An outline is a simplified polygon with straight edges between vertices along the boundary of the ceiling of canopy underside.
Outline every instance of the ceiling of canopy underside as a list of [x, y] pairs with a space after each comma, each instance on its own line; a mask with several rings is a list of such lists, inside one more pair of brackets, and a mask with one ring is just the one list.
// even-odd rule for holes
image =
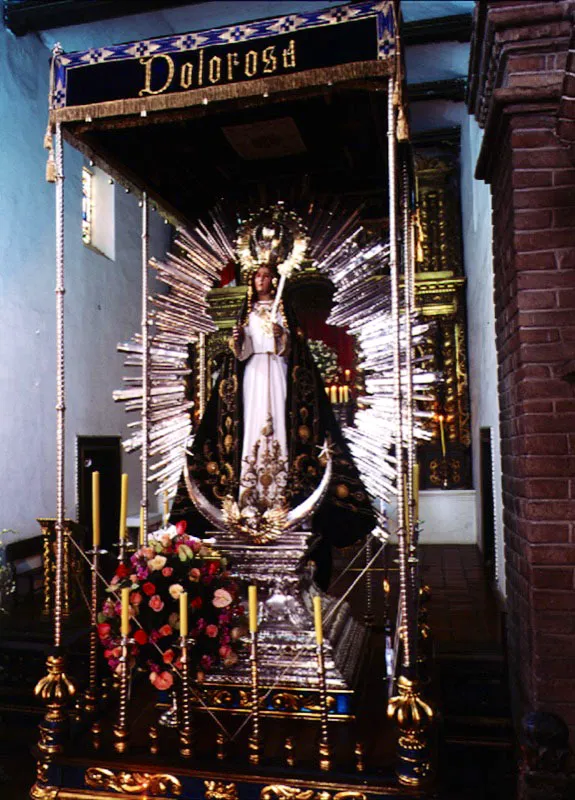
[[282, 199], [294, 208], [313, 199], [337, 199], [349, 209], [362, 205], [364, 219], [380, 219], [387, 216], [387, 186], [386, 131], [387, 93], [372, 86], [335, 86], [270, 100], [257, 98], [246, 108], [246, 101], [224, 102], [141, 117], [109, 119], [87, 123], [70, 123], [65, 127], [89, 156], [98, 155], [103, 162], [141, 188], [145, 188], [153, 198], [183, 221], [192, 222], [219, 202], [232, 209], [247, 208]]

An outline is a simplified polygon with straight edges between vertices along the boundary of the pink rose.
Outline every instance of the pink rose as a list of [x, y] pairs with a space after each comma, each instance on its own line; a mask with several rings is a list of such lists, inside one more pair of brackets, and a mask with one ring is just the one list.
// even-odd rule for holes
[[160, 673], [151, 672], [149, 677], [152, 684], [156, 689], [161, 691], [166, 690], [172, 687], [173, 683], [173, 678], [172, 674], [168, 671], [164, 671]]
[[151, 597], [149, 603], [150, 608], [155, 611], [158, 612], [162, 610], [164, 606], [164, 603], [159, 595], [156, 594]]
[[143, 597], [141, 593], [137, 592], [132, 592], [130, 596], [130, 601], [131, 605], [136, 606], [136, 607], [140, 605], [142, 601]]
[[219, 649], [219, 655], [223, 658], [224, 658], [229, 655], [231, 651], [231, 647], [228, 645], [221, 645]]
[[217, 608], [224, 608], [228, 606], [232, 603], [232, 597], [226, 589], [220, 588], [215, 591], [214, 596], [212, 603]]
[[162, 575], [165, 577], [169, 577], [171, 576], [173, 572], [173, 568], [171, 567], [164, 567], [162, 570]]
[[174, 654], [175, 656], [173, 649], [170, 648], [163, 653], [163, 659], [164, 663], [169, 664], [174, 660]]
[[194, 568], [190, 569], [189, 573], [188, 574], [189, 579], [194, 582], [198, 582], [201, 574], [199, 569], [194, 567]]
[[218, 628], [215, 624], [210, 624], [206, 627], [205, 631], [208, 637], [213, 638], [217, 637], [218, 633]]
[[147, 560], [151, 559], [154, 556], [155, 552], [152, 547], [147, 546], [140, 548], [139, 553], [140, 555]]

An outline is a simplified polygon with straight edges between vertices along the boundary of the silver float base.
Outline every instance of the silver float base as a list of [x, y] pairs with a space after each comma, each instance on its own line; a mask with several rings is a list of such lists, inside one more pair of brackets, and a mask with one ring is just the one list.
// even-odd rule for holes
[[[317, 717], [319, 713], [319, 698], [316, 644], [312, 606], [313, 596], [319, 594], [322, 599], [324, 627], [324, 653], [330, 718], [349, 719], [353, 714], [352, 706], [353, 688], [357, 679], [367, 634], [366, 628], [352, 617], [349, 605], [319, 591], [311, 579], [310, 571], [296, 572], [307, 550], [309, 531], [285, 532], [276, 542], [263, 545], [251, 545], [226, 532], [213, 533], [217, 549], [231, 560], [233, 574], [243, 581], [257, 584], [259, 605], [258, 636], [258, 671], [263, 714], [280, 716]], [[248, 647], [232, 669], [220, 669], [206, 676], [205, 682], [199, 687], [203, 703], [211, 709], [224, 709], [248, 713], [251, 709], [251, 676]]]

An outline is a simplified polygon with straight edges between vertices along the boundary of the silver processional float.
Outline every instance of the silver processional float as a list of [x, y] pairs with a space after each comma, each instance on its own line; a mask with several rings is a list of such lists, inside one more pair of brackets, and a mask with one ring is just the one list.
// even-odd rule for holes
[[[432, 769], [427, 729], [433, 717], [417, 679], [417, 546], [418, 532], [415, 445], [429, 436], [424, 427], [430, 385], [437, 378], [412, 356], [426, 328], [417, 319], [414, 306], [415, 211], [411, 202], [408, 140], [399, 37], [397, 30], [398, 4], [382, 0], [207, 32], [68, 55], [54, 47], [51, 74], [48, 177], [56, 189], [57, 451], [56, 553], [54, 651], [47, 659], [47, 674], [35, 689], [48, 708], [40, 729], [38, 768], [32, 796], [42, 800], [57, 793], [57, 761], [66, 749], [67, 706], [76, 689], [67, 674], [63, 649], [61, 601], [63, 573], [65, 414], [64, 326], [64, 195], [63, 130], [79, 119], [88, 127], [94, 119], [123, 115], [143, 118], [181, 106], [189, 108], [252, 93], [290, 91], [304, 86], [377, 76], [388, 97], [389, 243], [366, 240], [358, 213], [347, 215], [322, 208], [301, 223], [306, 232], [305, 247], [294, 254], [293, 266], [305, 256], [336, 287], [330, 323], [343, 326], [356, 338], [365, 387], [353, 425], [343, 431], [376, 510], [375, 549], [365, 568], [369, 572], [390, 535], [384, 507], [396, 498], [399, 590], [393, 689], [387, 711], [399, 724], [396, 770], [400, 783], [416, 787], [429, 779]], [[261, 759], [260, 700], [262, 669], [266, 688], [290, 674], [289, 653], [297, 667], [292, 677], [312, 683], [318, 690], [317, 715], [321, 721], [320, 768], [330, 769], [328, 690], [341, 681], [351, 660], [349, 642], [362, 639], [362, 627], [351, 616], [344, 599], [322, 598], [310, 580], [306, 596], [294, 568], [305, 552], [308, 532], [299, 530], [321, 502], [331, 478], [331, 456], [328, 442], [323, 452], [325, 471], [317, 489], [296, 509], [270, 508], [249, 518], [232, 497], [220, 509], [209, 503], [187, 472], [189, 494], [215, 528], [217, 547], [233, 553], [240, 576], [262, 584], [267, 598], [249, 619], [250, 662], [239, 683], [250, 688], [243, 727], [251, 721], [250, 760], [256, 765]], [[140, 368], [142, 376], [114, 395], [142, 417], [125, 444], [127, 450], [142, 449], [141, 547], [159, 539], [148, 532], [148, 484], [156, 480], [159, 494], [172, 494], [179, 475], [186, 470], [186, 452], [191, 438], [190, 403], [183, 384], [189, 371], [188, 348], [215, 330], [206, 296], [229, 259], [237, 257], [236, 244], [214, 215], [209, 222], [178, 226], [177, 249], [161, 261], [148, 260], [149, 194], [142, 186], [115, 170], [114, 176], [142, 196], [142, 324], [140, 334], [119, 348], [126, 353], [126, 364]], [[108, 60], [113, 64], [141, 59], [149, 82], [155, 52], [172, 65], [177, 54], [192, 52], [203, 62], [213, 45], [230, 44], [233, 30], [254, 41], [290, 30], [330, 28], [331, 32], [360, 19], [374, 21], [378, 56], [344, 64], [335, 63], [276, 76], [203, 87], [183, 86], [181, 91], [149, 90], [137, 98], [82, 101], [82, 90], [75, 84], [76, 100], [70, 102], [73, 70]], [[85, 786], [95, 791], [187, 794], [183, 777], [152, 770], [127, 772], [93, 765], [85, 773]], [[130, 618], [128, 595], [122, 591], [122, 634], [118, 665], [119, 709], [113, 732], [114, 749], [121, 755], [129, 748]], [[192, 687], [187, 668], [191, 645], [182, 621], [188, 612], [184, 602], [181, 607], [179, 676], [184, 676], [178, 722], [181, 757], [192, 757], [190, 704], [192, 692], [200, 705], [208, 705]], [[90, 688], [83, 712], [94, 715], [99, 711], [95, 636], [91, 639]], [[347, 627], [347, 662], [340, 660], [328, 636], [335, 627]], [[207, 800], [237, 797], [225, 781], [205, 780]], [[169, 288], [169, 292], [149, 298], [148, 265]], [[99, 570], [100, 543], [95, 541], [91, 552], [84, 554], [96, 578], [106, 583]], [[98, 625], [99, 580], [92, 580], [92, 629]], [[275, 785], [262, 788], [262, 797], [296, 797]], [[295, 46], [290, 44], [283, 65], [295, 69]], [[77, 138], [75, 142], [108, 169], [106, 161]], [[219, 719], [219, 741], [232, 738]], [[120, 556], [129, 557], [130, 549], [127, 542], [120, 546]], [[149, 751], [157, 750], [155, 727]], [[101, 734], [101, 723], [96, 719], [91, 729]], [[263, 524], [271, 535], [261, 536]]]

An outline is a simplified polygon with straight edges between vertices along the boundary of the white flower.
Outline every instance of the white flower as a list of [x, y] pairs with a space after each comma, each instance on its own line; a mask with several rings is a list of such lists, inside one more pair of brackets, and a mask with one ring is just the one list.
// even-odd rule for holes
[[171, 540], [177, 535], [177, 531], [175, 525], [169, 525], [164, 528], [161, 528], [149, 534], [149, 539], [157, 541], [163, 541], [165, 536]]
[[161, 570], [165, 565], [167, 560], [165, 556], [157, 555], [151, 559], [147, 562], [148, 566], [151, 571], [157, 570]]
[[222, 588], [220, 588], [215, 591], [214, 596], [212, 603], [217, 608], [224, 608], [230, 605], [232, 601], [232, 597], [228, 591]]
[[171, 596], [175, 600], [177, 600], [184, 590], [182, 584], [172, 584], [169, 588], [169, 592]]

